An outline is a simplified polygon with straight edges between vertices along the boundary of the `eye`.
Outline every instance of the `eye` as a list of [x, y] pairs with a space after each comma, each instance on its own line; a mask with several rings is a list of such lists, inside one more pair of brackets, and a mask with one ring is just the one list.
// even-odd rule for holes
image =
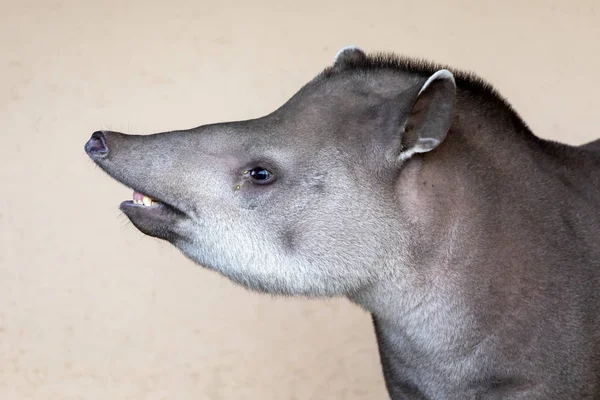
[[264, 184], [269, 183], [274, 179], [274, 175], [271, 172], [264, 168], [260, 167], [257, 167], [247, 171], [247, 173], [254, 182], [258, 184]]

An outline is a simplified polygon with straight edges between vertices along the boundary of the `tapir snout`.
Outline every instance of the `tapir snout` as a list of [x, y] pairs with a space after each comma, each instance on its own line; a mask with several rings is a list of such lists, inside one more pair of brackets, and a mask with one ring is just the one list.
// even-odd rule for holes
[[[184, 132], [172, 132], [150, 135], [131, 135], [107, 131], [96, 131], [85, 145], [85, 151], [93, 161], [111, 176], [133, 190], [133, 198], [121, 203], [120, 208], [136, 227], [146, 234], [164, 239], [171, 240], [178, 234], [178, 224], [191, 213], [190, 203], [185, 201], [187, 196], [183, 186], [178, 184], [186, 174], [186, 169], [191, 167], [189, 160], [190, 139], [199, 139], [199, 136]], [[186, 141], [188, 145], [182, 146], [182, 140]]]

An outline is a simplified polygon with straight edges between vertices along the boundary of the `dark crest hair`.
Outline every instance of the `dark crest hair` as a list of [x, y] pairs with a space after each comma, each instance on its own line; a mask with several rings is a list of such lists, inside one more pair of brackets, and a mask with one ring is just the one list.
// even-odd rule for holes
[[468, 92], [470, 96], [483, 100], [490, 101], [506, 109], [511, 115], [516, 126], [533, 135], [526, 124], [510, 104], [492, 85], [473, 73], [456, 69], [446, 65], [436, 63], [423, 59], [411, 58], [390, 53], [376, 53], [370, 54], [365, 57], [356, 57], [345, 61], [342, 69], [332, 66], [328, 67], [317, 76], [316, 80], [327, 79], [339, 74], [350, 71], [366, 73], [373, 71], [380, 71], [384, 70], [399, 71], [415, 74], [426, 78], [441, 69], [447, 69], [453, 73], [457, 87]]

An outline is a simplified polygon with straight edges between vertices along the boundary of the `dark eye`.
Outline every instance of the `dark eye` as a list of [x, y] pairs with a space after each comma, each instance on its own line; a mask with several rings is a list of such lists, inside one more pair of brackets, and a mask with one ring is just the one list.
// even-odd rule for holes
[[250, 177], [255, 183], [264, 184], [268, 183], [272, 181], [274, 176], [271, 172], [265, 169], [260, 167], [256, 167], [248, 171], [248, 174]]

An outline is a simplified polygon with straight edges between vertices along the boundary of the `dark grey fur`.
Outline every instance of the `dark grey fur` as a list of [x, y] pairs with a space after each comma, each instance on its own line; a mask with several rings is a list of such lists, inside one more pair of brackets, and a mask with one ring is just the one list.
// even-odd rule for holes
[[[387, 387], [392, 399], [600, 399], [600, 212], [600, 140], [578, 148], [537, 138], [507, 102], [486, 83], [472, 75], [424, 62], [384, 55], [368, 56], [356, 48], [341, 52], [334, 63], [276, 111], [259, 119], [203, 126], [189, 130], [141, 136], [98, 131], [85, 147], [94, 161], [115, 179], [164, 203], [150, 208], [123, 202], [121, 209], [142, 232], [171, 242], [193, 260], [250, 289], [281, 295], [344, 296], [372, 313]], [[276, 176], [270, 184], [260, 185], [244, 172], [258, 166], [268, 169]]]

